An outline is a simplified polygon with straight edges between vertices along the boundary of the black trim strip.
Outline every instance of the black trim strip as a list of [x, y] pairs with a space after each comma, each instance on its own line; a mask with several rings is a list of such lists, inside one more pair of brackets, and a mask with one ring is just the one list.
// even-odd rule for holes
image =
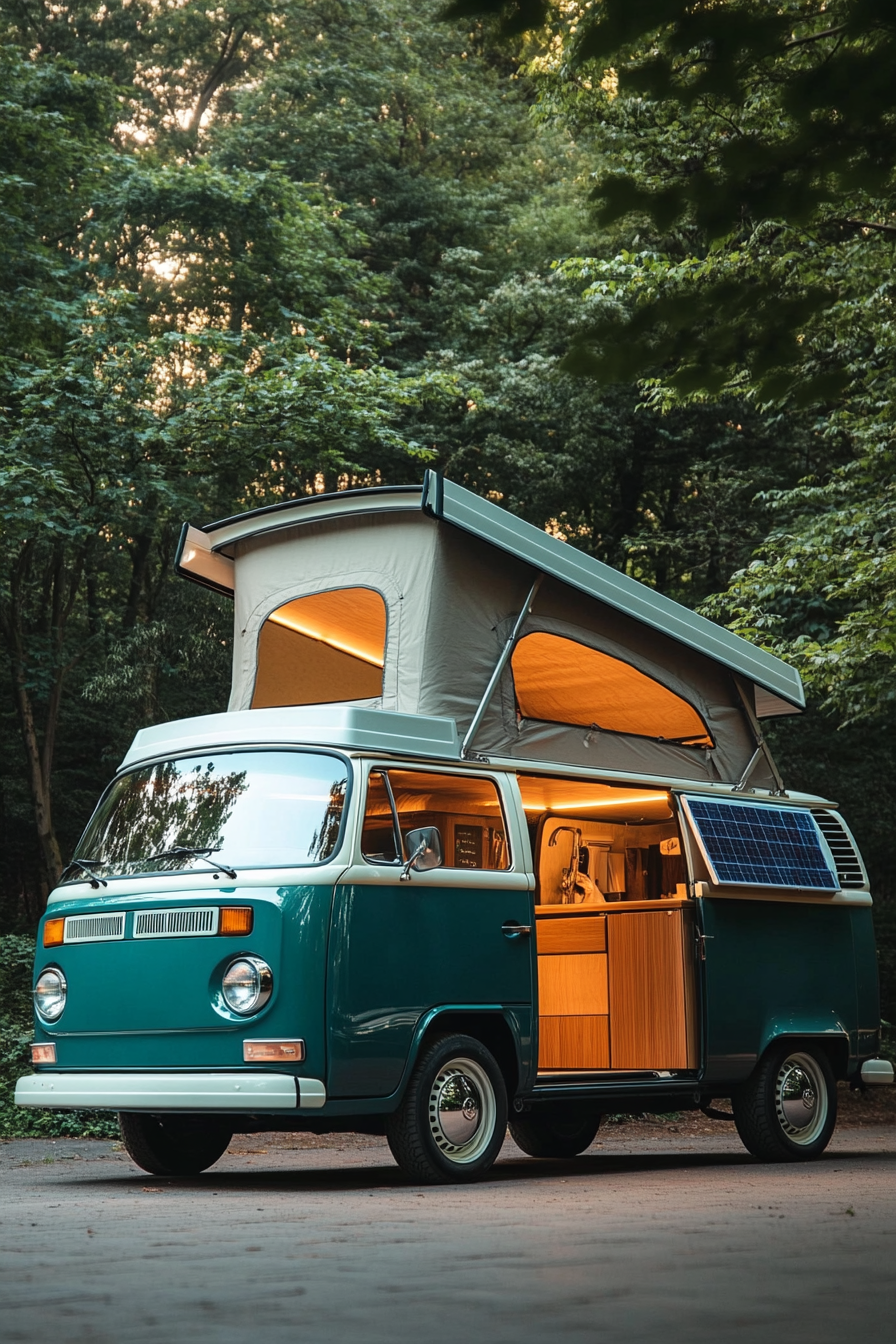
[[311, 505], [354, 497], [420, 493], [421, 489], [420, 485], [398, 485], [394, 486], [362, 487], [340, 491], [317, 494], [281, 501], [275, 504], [265, 506], [204, 525], [198, 530], [210, 534], [231, 524], [247, 520], [281, 512], [305, 505]]

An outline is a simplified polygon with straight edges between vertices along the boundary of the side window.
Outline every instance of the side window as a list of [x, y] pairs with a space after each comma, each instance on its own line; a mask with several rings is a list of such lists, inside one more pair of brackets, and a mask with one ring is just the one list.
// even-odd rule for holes
[[397, 844], [397, 823], [393, 809], [391, 792], [384, 772], [372, 772], [369, 777], [363, 824], [361, 847], [364, 857], [373, 862], [386, 863], [397, 863], [401, 857]]
[[385, 603], [378, 591], [356, 586], [298, 598], [282, 605], [269, 615], [260, 631], [252, 708], [298, 705], [376, 698], [382, 694], [387, 616]]
[[445, 867], [503, 871], [511, 865], [498, 789], [493, 781], [474, 777], [431, 773], [413, 770], [391, 769], [370, 775], [362, 835], [362, 852], [371, 862], [397, 862], [395, 828], [396, 823], [403, 843], [408, 832], [426, 826], [436, 826], [441, 834]]

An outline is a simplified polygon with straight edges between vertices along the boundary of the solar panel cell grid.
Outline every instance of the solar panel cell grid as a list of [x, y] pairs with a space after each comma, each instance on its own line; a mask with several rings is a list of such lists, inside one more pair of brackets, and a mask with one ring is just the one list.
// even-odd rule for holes
[[716, 882], [720, 884], [837, 891], [839, 883], [829, 864], [815, 820], [810, 813], [799, 810], [686, 797], [684, 801]]

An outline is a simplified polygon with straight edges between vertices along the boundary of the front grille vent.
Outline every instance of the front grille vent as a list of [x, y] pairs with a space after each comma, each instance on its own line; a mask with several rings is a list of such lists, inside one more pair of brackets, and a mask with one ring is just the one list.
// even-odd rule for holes
[[832, 854], [839, 883], [841, 889], [866, 888], [866, 879], [862, 864], [854, 845], [840, 817], [834, 812], [814, 809], [812, 813]]
[[64, 927], [64, 943], [73, 943], [120, 940], [124, 938], [125, 912], [79, 915], [66, 917]]
[[213, 935], [217, 933], [219, 916], [219, 907], [193, 907], [168, 909], [144, 910], [135, 914], [133, 933], [134, 938], [154, 938]]

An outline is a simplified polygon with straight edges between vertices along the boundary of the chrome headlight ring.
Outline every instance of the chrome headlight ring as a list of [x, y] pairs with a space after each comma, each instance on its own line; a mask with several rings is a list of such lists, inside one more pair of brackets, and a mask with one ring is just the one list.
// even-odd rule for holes
[[66, 1006], [67, 992], [67, 982], [61, 969], [55, 965], [44, 969], [38, 977], [33, 990], [33, 998], [38, 1017], [44, 1022], [52, 1024], [59, 1020]]

